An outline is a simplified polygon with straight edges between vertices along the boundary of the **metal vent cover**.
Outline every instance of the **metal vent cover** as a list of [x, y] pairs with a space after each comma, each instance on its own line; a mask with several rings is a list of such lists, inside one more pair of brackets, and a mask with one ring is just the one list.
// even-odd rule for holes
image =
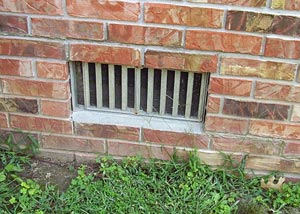
[[136, 68], [117, 65], [95, 63], [75, 62], [71, 62], [72, 72], [72, 83], [73, 103], [79, 108], [83, 108], [87, 110], [112, 111], [124, 113], [131, 113], [141, 115], [149, 115], [159, 117], [164, 117], [188, 120], [194, 120], [203, 122], [205, 114], [205, 110], [209, 77], [209, 73], [197, 73], [174, 70], [145, 68]]

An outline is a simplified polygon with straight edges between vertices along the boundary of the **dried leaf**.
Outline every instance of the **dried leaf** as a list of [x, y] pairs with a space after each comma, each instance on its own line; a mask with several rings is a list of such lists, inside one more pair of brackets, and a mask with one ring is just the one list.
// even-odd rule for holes
[[280, 191], [281, 191], [282, 187], [283, 182], [284, 184], [285, 179], [284, 177], [280, 177], [277, 183], [274, 183], [275, 177], [273, 176], [269, 178], [266, 184], [265, 181], [262, 177], [261, 182], [261, 187], [265, 189], [276, 189]]

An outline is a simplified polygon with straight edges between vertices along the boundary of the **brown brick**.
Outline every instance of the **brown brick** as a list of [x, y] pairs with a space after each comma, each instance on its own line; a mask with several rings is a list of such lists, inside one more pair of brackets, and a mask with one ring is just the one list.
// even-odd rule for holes
[[19, 76], [31, 77], [33, 76], [31, 62], [28, 60], [24, 60], [6, 59], [0, 59], [0, 75], [4, 75]]
[[249, 133], [255, 135], [259, 136], [272, 137], [282, 138], [289, 139], [300, 139], [300, 125], [298, 124], [293, 124], [278, 122], [263, 121], [259, 121], [253, 120], [254, 121], [250, 121], [250, 126]]
[[37, 100], [33, 99], [15, 98], [6, 98], [0, 97], [0, 111], [13, 112], [18, 112], [31, 113], [35, 114], [39, 111], [38, 110]]
[[299, 173], [300, 169], [300, 162], [299, 160], [295, 160], [277, 157], [267, 156], [251, 155], [247, 157], [246, 166], [247, 169], [264, 170], [272, 171], [277, 170], [282, 172], [295, 173]]
[[103, 0], [105, 1], [85, 0], [67, 0], [67, 11], [69, 15], [74, 16], [82, 17], [106, 19], [114, 20], [131, 21], [137, 21], [139, 17], [140, 13], [140, 3], [136, 2], [115, 1]]
[[228, 33], [211, 31], [188, 30], [186, 34], [186, 48], [189, 49], [205, 50], [210, 51], [215, 51], [245, 53], [259, 55], [262, 41], [262, 37], [258, 36], [252, 36], [232, 33]]
[[28, 32], [27, 25], [27, 21], [25, 17], [13, 16], [4, 15], [0, 15], [0, 31], [6, 33], [27, 34]]
[[274, 57], [284, 58], [299, 59], [300, 57], [300, 40], [287, 40], [272, 38], [267, 38], [266, 43], [265, 52], [265, 56]]
[[223, 58], [221, 62], [221, 74], [241, 76], [257, 77], [262, 78], [280, 80], [286, 80], [291, 81], [295, 79], [296, 64], [282, 63], [278, 62], [264, 61], [248, 59], [240, 58]]
[[72, 134], [72, 123], [71, 121], [63, 120], [52, 119], [41, 117], [24, 116], [18, 115], [10, 115], [10, 119], [11, 127], [14, 128], [23, 130], [34, 131], [38, 131], [52, 133]]
[[256, 85], [255, 94], [255, 98], [261, 99], [276, 100], [286, 101], [293, 102], [300, 102], [300, 87], [288, 85], [284, 85], [272, 83], [257, 82]]
[[47, 116], [62, 117], [70, 117], [71, 113], [71, 106], [70, 101], [59, 101], [45, 100], [41, 100], [41, 112], [42, 114]]
[[86, 152], [97, 153], [101, 153], [101, 154], [105, 153], [105, 142], [102, 140], [93, 140], [84, 138], [80, 138], [65, 136], [55, 136], [43, 135], [42, 138], [41, 142], [42, 148], [47, 149], [65, 150], [76, 151]]
[[146, 51], [145, 56], [145, 65], [146, 67], [155, 68], [163, 68], [183, 70], [197, 72], [216, 72], [217, 68], [217, 56], [213, 55], [198, 55], [194, 54], [176, 53], [156, 51]]
[[176, 146], [194, 148], [207, 148], [208, 143], [209, 139], [206, 135], [202, 135], [185, 133], [171, 132], [167, 131], [163, 131], [147, 129], [143, 129], [143, 137], [145, 142], [151, 142], [164, 145]]
[[255, 102], [242, 101], [230, 99], [225, 99], [224, 101], [223, 114], [233, 115], [237, 116], [246, 117], [258, 118], [262, 119], [283, 120], [287, 120], [290, 106], [287, 105], [271, 104]]
[[268, 33], [272, 33], [276, 34], [294, 36], [300, 36], [300, 18], [290, 16], [274, 15], [258, 13], [251, 12], [233, 11], [228, 11], [227, 17], [226, 28], [228, 30], [232, 30], [252, 32]]
[[68, 99], [70, 96], [69, 82], [48, 82], [32, 80], [18, 79], [1, 79], [1, 80], [3, 87], [3, 93], [6, 93], [16, 95], [32, 96], [43, 97], [51, 98], [64, 99]]
[[300, 122], [300, 105], [294, 105], [293, 108], [291, 120], [296, 122]]
[[145, 158], [154, 158], [162, 160], [170, 160], [174, 152], [174, 149], [165, 147], [149, 145], [147, 144], [141, 144], [125, 142], [109, 140], [107, 143], [108, 147], [108, 153], [109, 155], [118, 156], [126, 156], [124, 157], [133, 156], [141, 156]]
[[6, 114], [2, 113], [0, 113], [0, 128], [8, 128], [8, 122]]
[[149, 3], [145, 3], [145, 22], [150, 23], [168, 24], [175, 25], [196, 26], [200, 27], [215, 28], [221, 28], [223, 14], [223, 10], [207, 8], [188, 7], [169, 4]]
[[299, 156], [300, 152], [300, 142], [298, 141], [296, 142], [290, 142], [286, 143], [284, 150], [284, 155], [294, 155]]
[[[103, 25], [102, 23], [96, 22], [66, 20], [50, 19], [32, 18], [32, 34], [36, 36], [48, 37], [69, 38], [81, 39], [98, 40], [104, 40]], [[54, 30], [48, 30], [50, 29], [56, 29]]]
[[138, 26], [130, 25], [110, 24], [108, 32], [110, 41], [124, 43], [129, 43], [147, 45], [155, 45], [164, 46], [177, 47], [182, 46], [182, 31], [174, 29], [164, 28], [152, 27]]
[[238, 96], [250, 96], [251, 90], [252, 81], [243, 80], [237, 79], [227, 79], [212, 77], [214, 78], [210, 78], [210, 82], [209, 93], [214, 94], [220, 94]]
[[223, 136], [221, 137], [213, 137], [212, 140], [212, 149], [215, 150], [219, 151], [238, 152], [255, 154], [274, 155], [280, 155], [282, 148], [283, 145], [278, 141], [275, 142], [256, 138], [234, 137], [227, 137]]
[[136, 66], [140, 66], [140, 51], [137, 49], [122, 47], [115, 47], [107, 46], [93, 45], [75, 44], [71, 44], [70, 51], [70, 59], [74, 61], [95, 62], [114, 64], [127, 65]]
[[208, 113], [218, 113], [220, 109], [220, 102], [221, 102], [220, 98], [211, 96], [209, 96], [207, 102], [207, 107], [206, 109]]
[[253, 0], [249, 1], [241, 0], [186, 0], [189, 2], [209, 3], [215, 4], [230, 5], [244, 6], [255, 7], [262, 7], [266, 6], [266, 0]]
[[64, 80], [68, 79], [69, 76], [67, 64], [65, 63], [44, 62], [43, 62], [40, 61], [36, 63], [37, 75], [40, 78], [55, 79], [60, 80]]
[[92, 124], [76, 123], [75, 128], [76, 128], [76, 132], [78, 135], [90, 137], [108, 138], [113, 139], [121, 139], [134, 141], [138, 141], [139, 139], [139, 128], [129, 127], [126, 126], [108, 125]]
[[0, 11], [14, 12], [21, 13], [43, 14], [46, 15], [61, 15], [63, 14], [62, 5], [62, 1], [60, 0], [49, 0], [45, 1], [29, 0], [24, 0], [20, 1], [16, 0], [0, 0]]
[[50, 42], [34, 41], [27, 40], [7, 39], [0, 39], [0, 54], [3, 55], [17, 56], [32, 57], [52, 58], [57, 59], [65, 59], [65, 48], [63, 44], [59, 43]]
[[300, 8], [300, 1], [298, 0], [272, 0], [271, 8], [274, 9], [292, 10], [298, 10], [299, 12]]
[[206, 118], [205, 127], [206, 131], [223, 132], [227, 132], [237, 134], [244, 134], [247, 132], [248, 120], [236, 119], [226, 118], [214, 116], [207, 116]]

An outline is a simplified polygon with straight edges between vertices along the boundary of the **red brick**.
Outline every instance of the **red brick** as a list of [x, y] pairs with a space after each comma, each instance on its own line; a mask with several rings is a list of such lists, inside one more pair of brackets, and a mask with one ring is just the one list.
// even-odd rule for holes
[[224, 136], [220, 137], [213, 137], [212, 140], [212, 149], [215, 150], [219, 151], [238, 152], [255, 154], [276, 155], [280, 155], [281, 150], [282, 146], [280, 142], [273, 142], [271, 141], [254, 138], [236, 137], [227, 137]]
[[47, 15], [61, 15], [63, 14], [62, 5], [62, 1], [60, 0], [46, 0], [48, 1], [40, 0], [21, 0], [23, 1], [15, 0], [0, 0], [0, 11], [4, 11], [22, 13], [42, 14]]
[[207, 116], [206, 118], [205, 127], [206, 131], [226, 132], [238, 134], [245, 134], [247, 131], [248, 124], [248, 120], [237, 119], [225, 118], [214, 116]]
[[63, 99], [68, 99], [70, 96], [69, 82], [49, 82], [32, 80], [18, 79], [2, 79], [3, 93], [7, 93], [15, 95], [33, 96], [42, 97], [52, 98]]
[[168, 24], [175, 25], [196, 26], [200, 27], [215, 28], [221, 28], [223, 14], [223, 10], [214, 9], [208, 8], [202, 8], [182, 6], [168, 4], [150, 3], [145, 3], [145, 22], [150, 23]]
[[[32, 18], [32, 34], [36, 36], [48, 37], [69, 38], [81, 39], [98, 40], [104, 40], [103, 25], [102, 23], [96, 22], [78, 21], [68, 20], [46, 19], [36, 18]], [[48, 30], [50, 29], [56, 29], [54, 30]]]
[[128, 25], [110, 24], [108, 32], [110, 41], [124, 43], [129, 43], [147, 45], [151, 45], [168, 46], [177, 47], [181, 46], [182, 36], [182, 31], [174, 29], [165, 28], [151, 27], [140, 26]]
[[300, 139], [300, 125], [298, 124], [293, 124], [277, 122], [264, 121], [260, 121], [252, 120], [254, 121], [250, 121], [250, 124], [249, 133], [255, 135], [260, 136], [271, 137], [275, 137], [289, 139]]
[[163, 131], [147, 129], [143, 129], [143, 137], [145, 142], [151, 142], [164, 145], [177, 146], [183, 147], [198, 148], [207, 148], [208, 142], [209, 142], [209, 138], [205, 135], [201, 135], [185, 133], [171, 132], [167, 131]]
[[0, 128], [8, 128], [8, 123], [6, 114], [2, 113], [0, 113]]
[[76, 128], [76, 132], [78, 135], [90, 137], [108, 138], [113, 139], [121, 139], [134, 141], [138, 141], [139, 139], [139, 132], [140, 132], [139, 128], [123, 126], [111, 125], [92, 124], [76, 123], [75, 128]]
[[55, 79], [60, 80], [64, 80], [68, 79], [69, 76], [67, 64], [65, 63], [44, 62], [40, 61], [36, 63], [37, 75], [40, 78]]
[[287, 40], [272, 38], [267, 38], [266, 43], [265, 52], [265, 56], [274, 57], [284, 58], [299, 59], [300, 57], [300, 40]]
[[284, 85], [272, 83], [257, 82], [256, 85], [255, 94], [255, 98], [261, 99], [276, 100], [286, 101], [293, 102], [300, 102], [300, 87], [293, 86], [289, 85]]
[[188, 30], [186, 34], [186, 48], [189, 49], [206, 50], [211, 51], [234, 52], [241, 53], [245, 53], [259, 55], [262, 41], [262, 37], [245, 35], [232, 33], [228, 33], [211, 31]]
[[174, 152], [174, 149], [172, 148], [154, 146], [146, 144], [141, 144], [125, 142], [108, 140], [110, 141], [107, 142], [108, 148], [108, 153], [109, 155], [120, 156], [126, 156], [124, 157], [131, 156], [141, 156], [145, 158], [154, 158], [162, 160], [170, 160]]
[[48, 116], [63, 117], [70, 117], [71, 111], [71, 106], [70, 101], [59, 101], [45, 100], [41, 100], [41, 113], [44, 115]]
[[86, 152], [97, 153], [101, 153], [101, 154], [105, 153], [105, 142], [102, 140], [94, 140], [83, 138], [72, 137], [64, 136], [43, 135], [42, 138], [41, 142], [42, 148], [47, 149], [65, 150], [74, 151]]
[[243, 80], [237, 79], [227, 79], [212, 77], [214, 78], [210, 78], [210, 82], [209, 93], [214, 94], [232, 95], [235, 96], [250, 96], [251, 90], [252, 81]]
[[27, 19], [24, 17], [16, 16], [0, 15], [0, 26], [1, 32], [10, 33], [22, 34], [26, 34], [28, 33], [27, 24]]
[[52, 58], [57, 59], [65, 59], [65, 48], [63, 44], [59, 43], [50, 42], [34, 41], [27, 40], [7, 39], [1, 39], [0, 42], [0, 54], [3, 55], [17, 56], [32, 57]]
[[217, 68], [217, 56], [213, 55], [202, 55], [194, 54], [176, 53], [156, 51], [146, 51], [145, 56], [145, 65], [146, 67], [155, 68], [163, 68], [183, 70], [189, 71], [200, 72], [216, 72]]
[[72, 134], [72, 123], [71, 121], [63, 120], [52, 119], [39, 117], [26, 116], [16, 115], [10, 115], [10, 119], [11, 127], [14, 128], [23, 130], [34, 131], [38, 131], [51, 133], [55, 133]]
[[0, 59], [0, 75], [4, 75], [19, 76], [31, 77], [33, 76], [31, 62], [28, 60], [24, 60], [6, 59]]
[[262, 7], [266, 6], [266, 0], [257, 0], [253, 1], [241, 0], [187, 0], [188, 2], [192, 2], [209, 3], [215, 4], [230, 5], [244, 6], [255, 7]]
[[290, 142], [286, 143], [284, 150], [284, 155], [295, 155], [299, 156], [300, 152], [300, 142]]
[[114, 64], [127, 65], [136, 66], [140, 66], [140, 62], [141, 60], [140, 55], [140, 51], [137, 49], [122, 47], [115, 47], [107, 46], [93, 45], [75, 44], [71, 44], [70, 51], [70, 59], [74, 61], [95, 62]]
[[131, 2], [133, 3], [122, 1], [113, 1], [105, 0], [101, 1], [89, 0], [67, 0], [67, 11], [69, 15], [74, 16], [83, 17], [87, 17], [91, 18], [92, 17], [97, 18], [114, 20], [131, 21], [137, 21], [139, 17], [140, 13], [140, 4], [137, 2]]
[[246, 163], [246, 167], [247, 169], [264, 170], [272, 171], [277, 170], [282, 172], [295, 173], [299, 173], [300, 169], [300, 162], [299, 160], [295, 160], [277, 157], [268, 156], [250, 155], [247, 158]]
[[208, 113], [218, 113], [220, 109], [220, 105], [221, 99], [217, 97], [209, 96], [207, 102], [207, 107], [206, 109]]
[[223, 58], [221, 62], [221, 74], [241, 76], [245, 76], [262, 78], [280, 80], [285, 80], [290, 81], [294, 80], [296, 68], [297, 64], [281, 63], [282, 62], [264, 61], [256, 60], [241, 58]]

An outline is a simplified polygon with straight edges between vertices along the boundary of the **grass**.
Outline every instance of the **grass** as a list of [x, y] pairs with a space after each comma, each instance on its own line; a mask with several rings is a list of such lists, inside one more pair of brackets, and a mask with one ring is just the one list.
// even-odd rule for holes
[[170, 161], [162, 161], [152, 160], [147, 163], [137, 157], [131, 157], [118, 162], [108, 157], [98, 159], [93, 167], [81, 165], [78, 169], [78, 176], [72, 180], [66, 191], [60, 192], [54, 185], [40, 184], [33, 180], [20, 177], [19, 173], [24, 165], [30, 161], [27, 157], [8, 150], [2, 150], [1, 154], [0, 183], [0, 213], [32, 213], [37, 214], [60, 213], [90, 213], [133, 213], [183, 213], [224, 214], [237, 213], [241, 214], [290, 213], [290, 208], [294, 207], [297, 213], [300, 206], [300, 184], [284, 184], [281, 192], [274, 190], [265, 190], [260, 187], [260, 177], [247, 179], [244, 173], [243, 164], [236, 166], [228, 156], [227, 167], [213, 170], [209, 166], [205, 165], [192, 153], [188, 160], [178, 160], [174, 158]]

